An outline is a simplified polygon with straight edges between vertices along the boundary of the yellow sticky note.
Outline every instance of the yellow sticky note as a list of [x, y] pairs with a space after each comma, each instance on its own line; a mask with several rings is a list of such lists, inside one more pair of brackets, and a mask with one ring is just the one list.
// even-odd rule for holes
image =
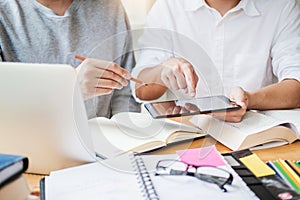
[[241, 158], [240, 159], [241, 162], [257, 177], [261, 177], [271, 175], [275, 175], [275, 171], [272, 169], [266, 164], [255, 154], [251, 154], [251, 155]]

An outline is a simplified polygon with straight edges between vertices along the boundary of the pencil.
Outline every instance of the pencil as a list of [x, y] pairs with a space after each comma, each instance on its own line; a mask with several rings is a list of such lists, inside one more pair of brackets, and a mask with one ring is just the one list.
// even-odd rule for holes
[[276, 172], [276, 173], [283, 181], [287, 185], [291, 188], [294, 189], [294, 187], [292, 185], [287, 179], [284, 175], [280, 166], [278, 163], [279, 162], [273, 161], [275, 162], [270, 162], [270, 163], [273, 167], [273, 168]]
[[[131, 77], [132, 78], [128, 79], [139, 84], [148, 85], [146, 84], [141, 80]], [[87, 58], [77, 55], [75, 55], [75, 58], [80, 60], [83, 61]]]
[[85, 58], [81, 56], [77, 55], [75, 55], [75, 58], [80, 60], [83, 61], [85, 60]]
[[300, 179], [298, 175], [294, 172], [292, 168], [290, 168], [290, 166], [283, 160], [279, 160], [280, 164], [281, 163], [287, 174], [291, 179], [297, 186], [300, 190]]
[[130, 80], [137, 83], [146, 85], [148, 84], [146, 84], [141, 80], [131, 77]]
[[286, 160], [286, 161], [292, 169], [296, 172], [299, 177], [300, 175], [300, 167], [298, 167], [295, 163], [290, 160]]
[[300, 166], [299, 162], [295, 161], [294, 164], [300, 168]]
[[281, 161], [280, 159], [279, 161], [278, 161], [274, 163], [279, 169], [282, 173], [283, 175], [292, 186], [297, 192], [300, 192], [300, 189], [298, 185], [289, 174], [287, 170], [287, 168], [286, 170], [282, 162]]

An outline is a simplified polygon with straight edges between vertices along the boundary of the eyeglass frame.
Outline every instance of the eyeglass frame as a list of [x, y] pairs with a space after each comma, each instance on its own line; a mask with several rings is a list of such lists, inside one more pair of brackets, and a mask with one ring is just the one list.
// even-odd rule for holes
[[[195, 165], [184, 162], [179, 160], [173, 159], [162, 159], [164, 160], [160, 160], [157, 162], [155, 176], [160, 176], [171, 175], [169, 176], [184, 175], [191, 176], [203, 181], [210, 183], [212, 183], [218, 185], [220, 189], [224, 192], [227, 192], [227, 189], [223, 186], [227, 185], [231, 185], [233, 181], [233, 176], [230, 172], [226, 170], [215, 166], [209, 165]], [[200, 177], [196, 176], [196, 172], [199, 167], [209, 167], [217, 169], [222, 171], [228, 173], [229, 176], [224, 183], [221, 184], [217, 182], [215, 182], [210, 179], [201, 179]], [[165, 161], [174, 162], [178, 162], [182, 163], [186, 165], [186, 167], [185, 171], [177, 170], [173, 170], [175, 171], [179, 171], [184, 173], [178, 174], [161, 174], [157, 173], [158, 169], [160, 168], [165, 170], [168, 167], [159, 166], [160, 163]], [[193, 172], [187, 171], [191, 168], [195, 168], [195, 172]], [[209, 175], [206, 175], [212, 177], [214, 177], [210, 175]], [[215, 176], [215, 177], [219, 177], [217, 176]]]

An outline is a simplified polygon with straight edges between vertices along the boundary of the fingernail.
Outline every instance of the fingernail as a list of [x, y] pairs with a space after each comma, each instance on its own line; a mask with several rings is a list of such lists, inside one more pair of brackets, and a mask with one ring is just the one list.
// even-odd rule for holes
[[124, 78], [129, 79], [131, 78], [131, 74], [127, 73], [129, 74], [124, 74], [123, 76]]
[[189, 94], [191, 95], [190, 96], [194, 97], [195, 95], [195, 93], [193, 92]]

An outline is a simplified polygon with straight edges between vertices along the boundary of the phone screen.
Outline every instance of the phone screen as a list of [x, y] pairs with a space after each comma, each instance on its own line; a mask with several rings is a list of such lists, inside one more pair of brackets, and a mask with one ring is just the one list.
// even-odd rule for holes
[[216, 112], [222, 112], [226, 111], [237, 110], [241, 107], [235, 104], [235, 103], [230, 101], [227, 97], [223, 96], [209, 96], [205, 97], [191, 99], [181, 100], [174, 100], [170, 101], [154, 102], [145, 104], [145, 107], [152, 116], [154, 118], [160, 118], [173, 117], [193, 115], [198, 114], [202, 114]]

